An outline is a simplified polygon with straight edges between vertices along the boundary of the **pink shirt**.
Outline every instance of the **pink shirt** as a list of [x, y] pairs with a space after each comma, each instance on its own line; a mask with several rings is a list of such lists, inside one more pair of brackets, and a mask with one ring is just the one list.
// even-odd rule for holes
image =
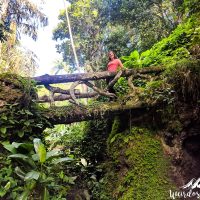
[[109, 62], [107, 66], [107, 70], [110, 72], [116, 72], [119, 66], [120, 69], [121, 68], [122, 68], [123, 65], [122, 64], [120, 60], [118, 59], [114, 59], [114, 60]]

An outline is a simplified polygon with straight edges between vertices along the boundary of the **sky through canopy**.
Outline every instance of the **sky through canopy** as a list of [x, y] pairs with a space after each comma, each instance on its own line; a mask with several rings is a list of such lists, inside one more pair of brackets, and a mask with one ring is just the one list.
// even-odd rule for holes
[[58, 22], [58, 18], [59, 10], [64, 8], [63, 0], [45, 0], [45, 4], [42, 5], [43, 8], [43, 12], [47, 15], [49, 22], [48, 26], [43, 28], [40, 28], [38, 32], [38, 39], [34, 42], [30, 37], [22, 35], [21, 42], [23, 46], [31, 50], [36, 54], [38, 58], [39, 68], [36, 73], [36, 75], [41, 75], [49, 73], [54, 65], [55, 60], [61, 58], [61, 57], [56, 51], [55, 44], [56, 42], [52, 40], [52, 32], [53, 30], [56, 26]]

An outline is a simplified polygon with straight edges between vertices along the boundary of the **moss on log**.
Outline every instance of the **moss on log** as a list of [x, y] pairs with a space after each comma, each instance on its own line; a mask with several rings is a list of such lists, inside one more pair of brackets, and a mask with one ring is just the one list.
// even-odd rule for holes
[[83, 121], [97, 119], [102, 119], [106, 117], [109, 117], [113, 115], [119, 114], [128, 110], [140, 110], [149, 108], [155, 106], [155, 104], [145, 104], [144, 102], [138, 101], [135, 102], [130, 100], [125, 103], [116, 102], [98, 103], [91, 105], [83, 107], [80, 107], [76, 105], [69, 106], [65, 107], [51, 107], [43, 111], [43, 117], [44, 115], [48, 119], [50, 123], [54, 125], [57, 124], [70, 124], [70, 123]]

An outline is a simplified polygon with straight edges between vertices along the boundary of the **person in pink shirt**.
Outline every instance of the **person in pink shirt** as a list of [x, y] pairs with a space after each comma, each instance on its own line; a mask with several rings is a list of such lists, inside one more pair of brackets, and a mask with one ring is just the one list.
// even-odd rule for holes
[[123, 69], [124, 68], [122, 63], [120, 59], [119, 60], [113, 51], [109, 51], [108, 55], [109, 59], [109, 61], [107, 65], [107, 70], [110, 72], [115, 72], [119, 70], [119, 69]]
[[121, 75], [122, 73], [122, 69], [123, 71], [124, 67], [120, 59], [119, 60], [113, 51], [109, 51], [108, 53], [109, 61], [107, 65], [107, 71], [112, 72], [118, 72], [114, 78], [115, 79], [110, 79], [109, 77], [106, 81], [109, 87], [110, 84], [110, 86], [108, 90], [110, 93], [114, 93], [115, 95], [115, 91], [113, 87], [114, 85], [117, 81]]

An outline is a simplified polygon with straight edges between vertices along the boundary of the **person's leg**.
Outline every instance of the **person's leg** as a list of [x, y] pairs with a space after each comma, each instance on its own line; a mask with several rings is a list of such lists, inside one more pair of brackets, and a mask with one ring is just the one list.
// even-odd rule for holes
[[110, 83], [113, 79], [111, 78], [107, 78], [106, 81], [108, 89], [108, 92], [111, 93], [115, 93], [115, 91], [113, 87], [108, 87]]

